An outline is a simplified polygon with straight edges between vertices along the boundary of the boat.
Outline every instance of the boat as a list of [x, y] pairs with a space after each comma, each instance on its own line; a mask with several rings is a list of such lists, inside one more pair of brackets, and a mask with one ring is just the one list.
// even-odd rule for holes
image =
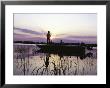
[[55, 54], [60, 54], [68, 56], [73, 56], [71, 55], [77, 56], [85, 54], [85, 47], [83, 46], [78, 45], [74, 46], [70, 45], [63, 45], [57, 44], [59, 45], [51, 44], [46, 44], [42, 45], [36, 45], [41, 49], [37, 52], [45, 53], [49, 53], [52, 54], [50, 53]]

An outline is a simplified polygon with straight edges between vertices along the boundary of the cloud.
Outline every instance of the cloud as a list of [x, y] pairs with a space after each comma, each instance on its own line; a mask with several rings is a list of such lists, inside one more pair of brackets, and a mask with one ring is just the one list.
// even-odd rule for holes
[[44, 33], [39, 32], [27, 29], [18, 28], [14, 27], [14, 31], [17, 31], [15, 30], [20, 31], [26, 33], [38, 35], [43, 35]]
[[[26, 41], [25, 40], [31, 41], [42, 42], [40, 41], [45, 42], [46, 40], [46, 32], [42, 32], [34, 31], [29, 29], [19, 28], [14, 27], [14, 39], [15, 41], [20, 40]], [[53, 39], [53, 42], [60, 42], [60, 40], [63, 40], [65, 42], [69, 42], [67, 43], [71, 42], [69, 43], [74, 42], [78, 42], [82, 41], [87, 42], [96, 42], [97, 40], [97, 36], [76, 36], [66, 33], [68, 34], [59, 34], [55, 36], [55, 39]]]
[[87, 38], [98, 38], [95, 36], [73, 36], [69, 35], [71, 36], [66, 36], [66, 38], [82, 38], [80, 39]]

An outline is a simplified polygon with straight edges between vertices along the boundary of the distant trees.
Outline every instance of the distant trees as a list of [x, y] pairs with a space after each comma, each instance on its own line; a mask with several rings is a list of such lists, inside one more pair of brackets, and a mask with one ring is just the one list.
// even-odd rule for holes
[[[59, 45], [59, 44], [66, 45], [79, 45], [87, 47], [97, 47], [97, 44], [86, 44], [82, 42], [80, 43], [65, 43], [61, 41], [59, 43], [55, 43], [55, 42], [50, 43], [50, 44]], [[18, 43], [27, 44], [48, 44], [45, 42], [40, 42], [28, 41], [14, 41], [14, 43]]]
[[14, 41], [14, 43], [18, 43], [29, 44], [35, 44], [39, 42], [27, 41]]

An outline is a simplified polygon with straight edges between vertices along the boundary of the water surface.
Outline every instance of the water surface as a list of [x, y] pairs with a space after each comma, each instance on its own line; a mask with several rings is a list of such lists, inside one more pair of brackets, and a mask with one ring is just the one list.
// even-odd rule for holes
[[13, 67], [13, 74], [16, 75], [97, 75], [97, 49], [95, 48], [92, 50], [87, 50], [86, 48], [85, 56], [86, 57], [82, 58], [79, 56], [65, 56], [56, 54], [42, 53], [36, 52], [40, 49], [38, 46], [37, 48], [35, 44], [14, 44], [14, 50]]

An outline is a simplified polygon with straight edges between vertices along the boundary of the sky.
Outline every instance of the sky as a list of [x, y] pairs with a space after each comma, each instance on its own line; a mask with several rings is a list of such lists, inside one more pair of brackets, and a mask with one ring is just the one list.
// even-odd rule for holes
[[30, 14], [22, 14], [18, 13], [20, 14], [14, 14], [14, 41], [21, 40], [31, 41], [42, 42], [46, 41], [46, 34], [49, 30], [51, 32], [52, 38], [51, 36], [52, 41], [57, 42], [61, 40], [61, 39], [65, 42], [80, 42], [82, 41], [87, 42], [91, 42], [96, 43], [97, 39], [97, 14], [93, 13], [93, 14], [88, 13], [88, 14], [83, 13], [78, 14], [70, 13], [63, 13], [45, 14], [47, 13], [42, 14], [38, 13]]

